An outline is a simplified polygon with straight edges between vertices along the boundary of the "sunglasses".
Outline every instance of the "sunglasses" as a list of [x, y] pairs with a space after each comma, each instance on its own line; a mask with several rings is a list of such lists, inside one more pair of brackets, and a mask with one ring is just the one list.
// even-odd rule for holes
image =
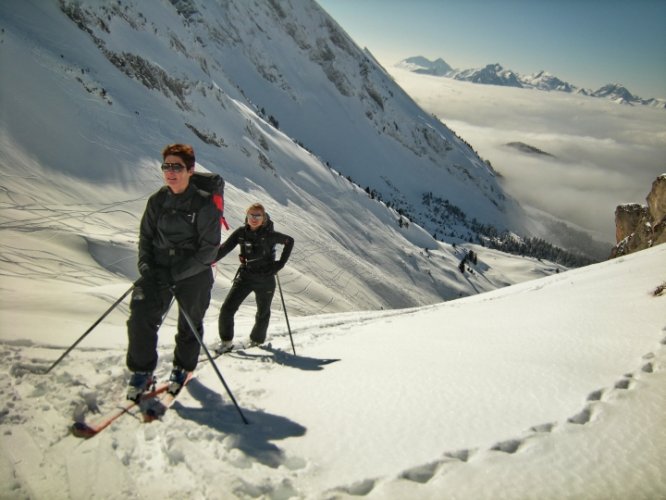
[[163, 163], [161, 166], [162, 171], [165, 172], [172, 172], [179, 173], [185, 169], [187, 168], [183, 165], [179, 163]]
[[247, 216], [249, 219], [258, 220], [263, 218], [263, 214], [247, 214]]

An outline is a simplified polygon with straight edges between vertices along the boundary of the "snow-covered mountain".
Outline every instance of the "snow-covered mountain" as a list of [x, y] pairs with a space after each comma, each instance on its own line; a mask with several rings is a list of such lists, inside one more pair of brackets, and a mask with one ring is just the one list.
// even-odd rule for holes
[[[398, 62], [395, 66], [418, 73], [429, 74], [482, 84], [506, 86], [522, 88], [532, 88], [540, 90], [568, 92], [609, 99], [621, 104], [646, 105], [659, 108], [666, 108], [666, 100], [651, 98], [647, 99], [634, 95], [621, 84], [608, 84], [595, 91], [578, 87], [570, 83], [566, 82], [543, 70], [529, 75], [523, 75], [505, 68], [499, 63], [489, 64], [482, 68], [460, 69], [451, 68], [443, 59], [439, 58], [434, 62], [422, 56], [413, 56]], [[441, 68], [449, 68], [445, 72]]]
[[449, 65], [443, 59], [439, 58], [433, 61], [421, 56], [416, 56], [405, 59], [397, 64], [398, 66], [416, 73], [435, 75], [433, 76], [446, 76], [453, 71], [453, 68]]
[[605, 85], [597, 90], [592, 92], [584, 89], [578, 89], [578, 91], [594, 97], [606, 98], [621, 104], [638, 104], [647, 105], [659, 108], [666, 108], [666, 100], [652, 98], [644, 99], [632, 94], [627, 88], [620, 84], [615, 83]]
[[[422, 110], [312, 2], [306, 0], [122, 1], [21, 0], [0, 2], [0, 174], [0, 358], [0, 497], [41, 499], [184, 498], [228, 499], [437, 498], [663, 498], [666, 345], [663, 317], [663, 246], [571, 272], [550, 262], [493, 251], [464, 241], [480, 226], [529, 232], [534, 224], [504, 192], [491, 169], [466, 144]], [[277, 229], [296, 237], [295, 250], [280, 277], [285, 301], [274, 300], [268, 345], [229, 354], [217, 363], [250, 424], [244, 425], [210, 363], [200, 363], [195, 378], [162, 420], [143, 425], [137, 413], [126, 414], [96, 438], [82, 441], [67, 431], [74, 420], [92, 421], [121, 402], [128, 377], [125, 365], [127, 302], [122, 302], [47, 376], [43, 372], [124, 292], [135, 275], [138, 222], [148, 197], [161, 183], [159, 150], [174, 140], [193, 143], [200, 168], [222, 173], [226, 180], [226, 216], [233, 227], [241, 223], [244, 209], [256, 199], [266, 204]], [[206, 343], [215, 343], [218, 311], [238, 264], [231, 256], [218, 263], [211, 305], [205, 319]], [[162, 380], [170, 371], [178, 313], [173, 307], [160, 330], [158, 377]], [[245, 341], [256, 309], [251, 299], [238, 311], [236, 340]], [[457, 269], [470, 249], [479, 257]], [[447, 241], [434, 240], [434, 229]]]
[[519, 75], [510, 70], [506, 70], [500, 64], [490, 64], [480, 69], [456, 70], [452, 77], [456, 79], [476, 83], [516, 87], [523, 87], [520, 80]]
[[541, 90], [551, 91], [576, 92], [576, 87], [567, 82], [561, 80], [555, 76], [545, 71], [540, 71], [531, 75], [523, 76], [519, 77], [524, 87], [535, 88]]
[[[266, 205], [278, 229], [294, 236], [297, 244], [283, 282], [288, 291], [316, 297], [293, 306], [295, 313], [415, 306], [488, 290], [512, 282], [498, 268], [480, 276], [461, 275], [457, 267], [479, 230], [504, 230], [529, 236], [536, 226], [515, 201], [505, 194], [493, 170], [465, 142], [415, 104], [368, 54], [359, 49], [328, 15], [312, 1], [251, 3], [238, 1], [125, 2], [32, 0], [0, 4], [2, 61], [12, 61], [12, 70], [4, 72], [0, 85], [2, 105], [0, 158], [5, 179], [2, 217], [10, 254], [9, 267], [20, 265], [16, 250], [59, 256], [58, 245], [84, 245], [96, 263], [105, 269], [99, 276], [130, 279], [136, 276], [135, 250], [138, 221], [148, 196], [161, 185], [159, 152], [166, 143], [192, 142], [200, 168], [222, 173], [227, 182], [226, 197], [227, 219], [237, 227], [248, 204], [259, 199]], [[562, 267], [533, 260], [526, 265], [538, 275]], [[234, 262], [224, 262], [218, 267], [225, 278], [234, 275]], [[107, 257], [123, 248], [121, 263]], [[14, 221], [29, 221], [30, 233]], [[44, 236], [57, 246], [45, 250]]]

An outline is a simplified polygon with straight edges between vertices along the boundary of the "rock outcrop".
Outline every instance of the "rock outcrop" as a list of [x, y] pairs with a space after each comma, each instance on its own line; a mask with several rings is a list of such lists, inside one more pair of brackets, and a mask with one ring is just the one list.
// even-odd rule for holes
[[666, 242], [666, 174], [662, 174], [652, 183], [652, 188], [646, 199], [647, 206], [636, 204], [624, 204], [617, 207], [615, 213], [616, 235], [616, 244], [611, 253], [611, 258], [632, 253], [641, 250]]

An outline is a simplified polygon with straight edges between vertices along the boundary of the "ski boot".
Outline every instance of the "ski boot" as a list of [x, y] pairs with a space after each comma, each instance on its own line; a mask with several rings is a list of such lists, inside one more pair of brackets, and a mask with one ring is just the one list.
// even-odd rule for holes
[[169, 378], [169, 384], [167, 390], [168, 393], [175, 396], [181, 391], [187, 379], [188, 372], [182, 368], [178, 366], [174, 365], [173, 369]]
[[127, 395], [127, 399], [133, 401], [137, 402], [144, 393], [155, 387], [155, 381], [152, 372], [133, 372], [128, 385]]

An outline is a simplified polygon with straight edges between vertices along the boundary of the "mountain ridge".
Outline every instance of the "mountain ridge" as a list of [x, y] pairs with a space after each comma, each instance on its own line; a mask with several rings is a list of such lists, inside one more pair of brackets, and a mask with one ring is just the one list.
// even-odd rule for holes
[[[544, 70], [528, 75], [523, 75], [505, 68], [499, 63], [489, 64], [482, 68], [454, 69], [441, 58], [433, 62], [422, 56], [412, 56], [398, 62], [396, 66], [418, 73], [445, 77], [474, 83], [534, 89], [546, 91], [559, 91], [571, 93], [577, 93], [588, 96], [609, 99], [619, 104], [636, 105], [644, 105], [662, 109], [666, 109], [666, 100], [654, 98], [642, 98], [631, 93], [624, 85], [617, 83], [609, 83], [596, 90], [582, 88], [564, 81]], [[446, 67], [451, 68], [446, 71], [441, 70]]]

